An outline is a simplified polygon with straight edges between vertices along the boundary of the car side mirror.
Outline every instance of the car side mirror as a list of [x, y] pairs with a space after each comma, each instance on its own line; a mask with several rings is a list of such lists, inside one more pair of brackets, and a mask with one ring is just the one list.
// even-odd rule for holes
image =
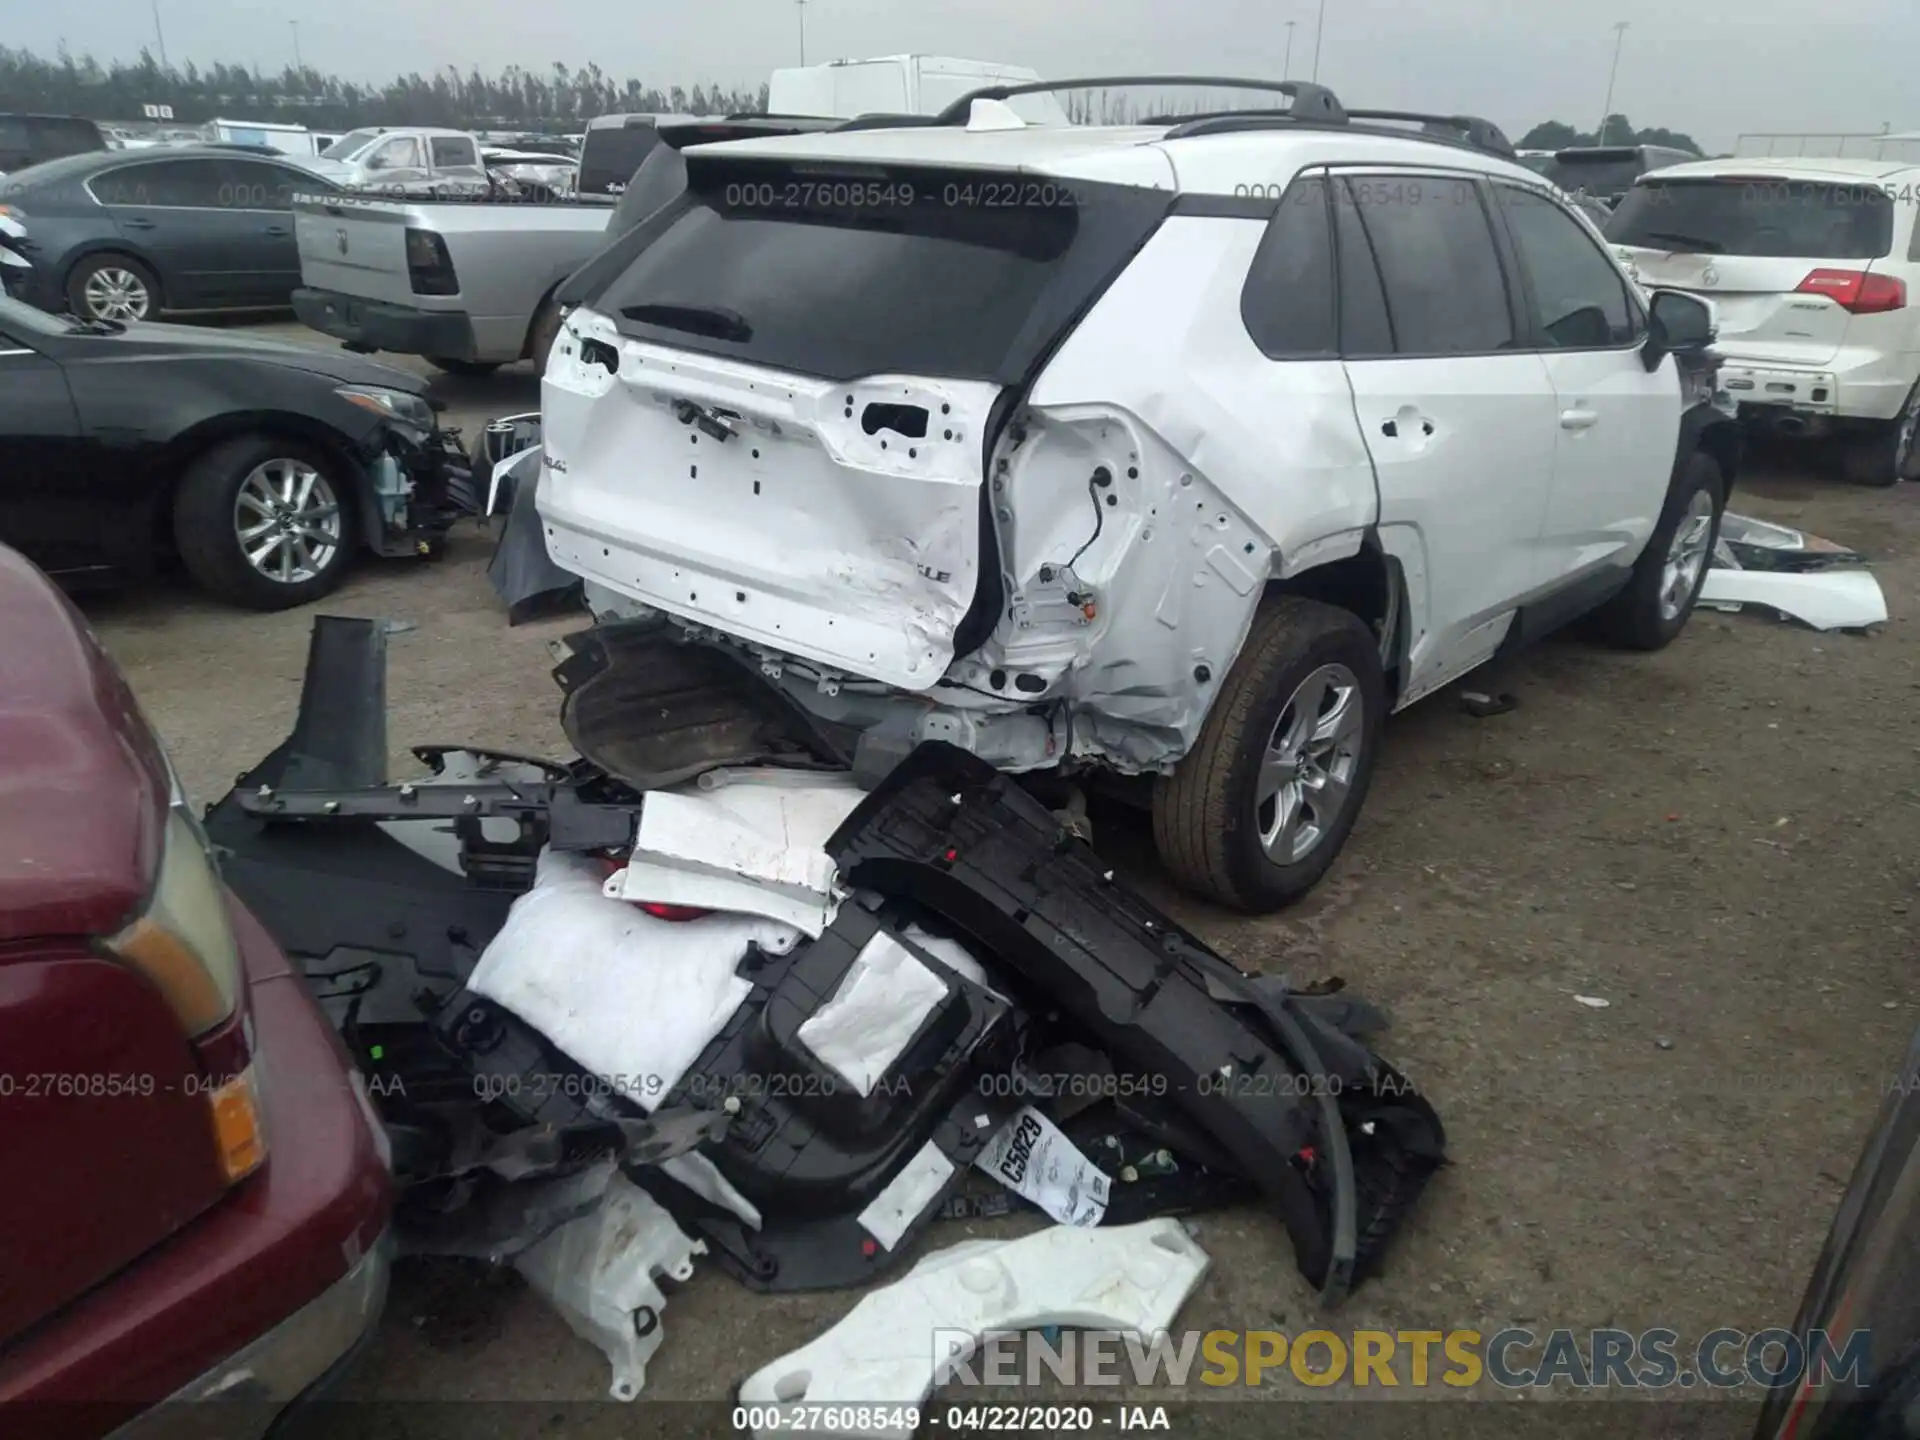
[[1688, 354], [1703, 351], [1711, 345], [1716, 333], [1715, 313], [1710, 303], [1686, 292], [1671, 290], [1656, 290], [1651, 298], [1648, 333], [1641, 351], [1646, 370], [1653, 371], [1668, 354]]

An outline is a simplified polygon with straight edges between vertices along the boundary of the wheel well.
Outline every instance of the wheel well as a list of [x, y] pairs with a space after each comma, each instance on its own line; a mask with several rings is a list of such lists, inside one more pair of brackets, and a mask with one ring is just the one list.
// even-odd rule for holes
[[334, 430], [307, 417], [279, 412], [221, 415], [184, 431], [165, 447], [155, 469], [155, 502], [150, 522], [157, 551], [173, 552], [172, 517], [178, 490], [191, 463], [216, 446], [244, 436], [283, 437], [309, 445], [340, 463], [342, 476], [351, 493], [357, 512], [364, 512], [369, 501], [364, 468], [350, 443]]
[[523, 340], [521, 358], [531, 358], [535, 330], [545, 309], [553, 300], [558, 290], [568, 277], [564, 275], [557, 279], [549, 286], [531, 312]]
[[1383, 662], [1390, 689], [1397, 688], [1397, 675], [1404, 650], [1403, 637], [1395, 632], [1405, 608], [1397, 569], [1370, 535], [1356, 554], [1268, 582], [1264, 597], [1285, 595], [1311, 599], [1343, 609], [1359, 617], [1381, 641], [1384, 649]]
[[1696, 443], [1697, 449], [1712, 456], [1722, 471], [1726, 492], [1731, 493], [1743, 454], [1745, 438], [1740, 426], [1731, 419], [1724, 419], [1705, 426], [1699, 433]]

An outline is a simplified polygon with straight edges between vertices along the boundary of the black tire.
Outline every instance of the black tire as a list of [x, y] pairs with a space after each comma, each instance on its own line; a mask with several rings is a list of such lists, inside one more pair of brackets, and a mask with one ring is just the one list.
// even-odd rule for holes
[[544, 375], [551, 349], [558, 342], [564, 317], [560, 303], [549, 297], [536, 314], [530, 328], [526, 354], [535, 366], [536, 373]]
[[446, 374], [466, 378], [480, 378], [491, 375], [501, 367], [501, 362], [486, 362], [440, 357], [426, 357], [429, 364]]
[[[1725, 503], [1726, 483], [1718, 461], [1706, 451], [1694, 451], [1682, 465], [1670, 489], [1662, 515], [1634, 567], [1630, 583], [1589, 616], [1583, 631], [1606, 644], [1646, 652], [1657, 651], [1669, 644], [1684, 630], [1712, 562]], [[1666, 563], [1677, 533], [1694, 503], [1694, 497], [1703, 492], [1710, 498], [1711, 514], [1704, 561], [1683, 604], [1671, 615], [1664, 612], [1662, 601]]]
[[[1388, 703], [1376, 636], [1351, 612], [1314, 600], [1285, 596], [1263, 603], [1239, 656], [1227, 673], [1192, 749], [1173, 772], [1156, 780], [1152, 804], [1154, 837], [1161, 860], [1184, 888], [1245, 913], [1267, 913], [1298, 901], [1320, 880], [1345, 844], [1370, 786]], [[1323, 666], [1340, 665], [1351, 675], [1361, 711], [1355, 752], [1342, 806], [1305, 855], [1284, 864], [1269, 857], [1261, 841], [1263, 805], [1256, 794], [1263, 758], [1296, 690]]]
[[116, 252], [89, 254], [76, 264], [68, 276], [66, 287], [66, 299], [71, 312], [82, 319], [123, 319], [127, 317], [96, 314], [86, 297], [87, 283], [103, 270], [122, 270], [138, 280], [150, 298], [146, 311], [135, 319], [148, 320], [157, 319], [164, 309], [164, 298], [158, 281], [151, 268], [130, 256]]
[[1920, 479], [1920, 385], [1916, 385], [1896, 418], [1868, 433], [1848, 438], [1842, 442], [1840, 459], [1843, 476], [1853, 484], [1877, 488], [1890, 487], [1904, 480]]
[[[259, 433], [226, 440], [193, 459], [184, 473], [173, 502], [173, 526], [178, 551], [187, 570], [203, 590], [237, 607], [262, 611], [280, 610], [317, 600], [337, 587], [352, 562], [357, 536], [353, 482], [341, 461], [301, 442]], [[283, 581], [264, 574], [250, 562], [239, 536], [238, 510], [240, 489], [258, 467], [282, 459], [309, 466], [320, 475], [338, 506], [340, 538], [314, 575], [304, 579]]]

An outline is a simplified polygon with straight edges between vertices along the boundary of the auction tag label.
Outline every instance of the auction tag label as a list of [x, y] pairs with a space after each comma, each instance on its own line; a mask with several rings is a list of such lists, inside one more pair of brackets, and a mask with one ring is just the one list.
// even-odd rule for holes
[[1099, 1224], [1109, 1201], [1111, 1178], [1089, 1161], [1053, 1123], [1032, 1107], [1025, 1107], [1010, 1119], [977, 1156], [974, 1164], [1062, 1224], [1088, 1227]]

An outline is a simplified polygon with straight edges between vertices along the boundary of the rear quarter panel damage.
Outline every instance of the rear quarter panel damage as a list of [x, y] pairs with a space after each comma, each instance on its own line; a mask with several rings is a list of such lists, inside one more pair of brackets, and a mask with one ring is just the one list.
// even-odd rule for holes
[[[1190, 748], [1221, 681], [1240, 649], [1267, 581], [1356, 553], [1378, 510], [1372, 467], [1355, 421], [1350, 388], [1338, 360], [1270, 361], [1256, 349], [1241, 320], [1239, 291], [1265, 226], [1258, 221], [1176, 216], [1167, 221], [1050, 362], [996, 456], [990, 481], [1010, 607], [987, 646], [957, 669], [955, 678], [977, 687], [999, 670], [1043, 680], [1034, 698], [1071, 700], [1075, 714], [1073, 753], [1105, 758], [1128, 770], [1160, 768]], [[1063, 586], [1093, 599], [1094, 614], [1063, 600], [1060, 567], [1071, 561]]]

